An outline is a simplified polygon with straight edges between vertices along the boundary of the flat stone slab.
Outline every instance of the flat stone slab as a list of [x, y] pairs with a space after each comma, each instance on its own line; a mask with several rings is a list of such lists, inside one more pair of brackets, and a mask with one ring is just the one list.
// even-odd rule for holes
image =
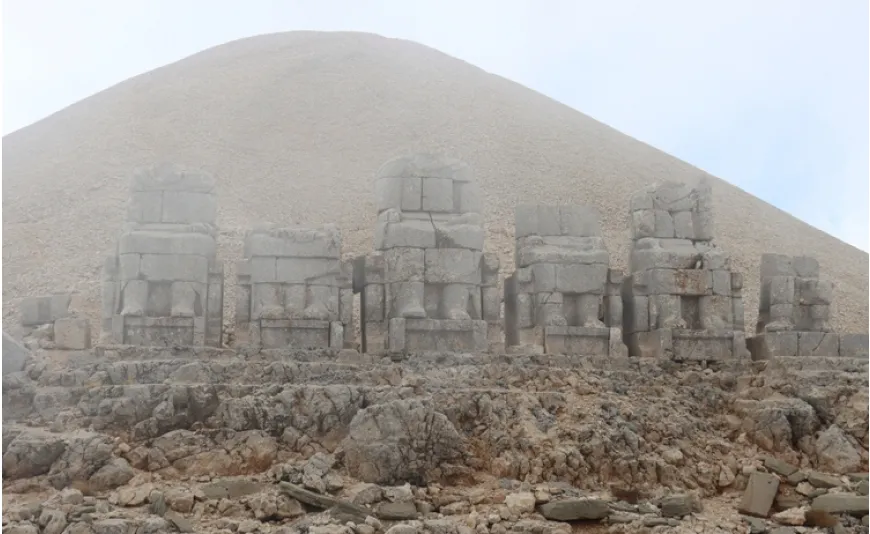
[[5, 332], [3, 332], [2, 347], [2, 374], [5, 375], [10, 373], [23, 371], [27, 361], [30, 357], [30, 351]]
[[756, 471], [751, 474], [745, 491], [738, 508], [739, 512], [748, 515], [758, 517], [767, 517], [776, 497], [779, 485], [779, 478], [775, 475]]

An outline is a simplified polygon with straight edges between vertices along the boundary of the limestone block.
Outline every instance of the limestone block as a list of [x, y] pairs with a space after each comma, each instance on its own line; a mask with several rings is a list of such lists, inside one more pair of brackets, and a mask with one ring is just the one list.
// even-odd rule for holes
[[653, 211], [655, 229], [652, 237], [661, 238], [672, 238], [676, 237], [675, 234], [674, 221], [671, 215], [668, 211], [657, 209]]
[[142, 254], [139, 266], [140, 273], [147, 281], [186, 281], [206, 283], [208, 279], [208, 259], [200, 256], [186, 255], [172, 255]]
[[673, 214], [674, 234], [675, 238], [690, 239], [694, 239], [694, 229], [692, 212], [688, 211], [681, 211]]
[[422, 207], [422, 178], [418, 176], [383, 176], [376, 180], [375, 187], [376, 201], [379, 213], [388, 209], [396, 209], [402, 211], [420, 211]]
[[84, 350], [91, 348], [91, 339], [90, 324], [87, 319], [81, 318], [66, 317], [58, 319], [54, 323], [54, 342], [57, 348], [68, 350]]
[[653, 201], [651, 196], [648, 191], [645, 189], [633, 193], [630, 198], [630, 211], [633, 212], [640, 210], [653, 210]]
[[[443, 352], [481, 352], [487, 350], [487, 322], [480, 320], [444, 320], [422, 319], [404, 319], [404, 350], [408, 352], [436, 351]], [[392, 338], [394, 328], [398, 329], [399, 325], [394, 325], [394, 318], [390, 322], [390, 333], [391, 339], [390, 350], [394, 351]]]
[[[831, 304], [833, 295], [833, 284], [829, 281], [814, 279], [801, 279], [799, 287], [799, 293], [800, 303], [804, 305], [813, 305], [818, 304], [827, 305]], [[771, 303], [778, 303], [773, 301]]]
[[765, 332], [749, 339], [748, 344], [753, 360], [767, 360], [773, 357], [781, 356], [788, 357], [798, 356], [798, 332]]
[[757, 471], [752, 472], [740, 503], [738, 509], [741, 513], [752, 516], [766, 518], [768, 515], [772, 506], [778, 490], [780, 481], [778, 476], [774, 474], [764, 473]]
[[215, 182], [213, 177], [199, 169], [177, 164], [165, 163], [139, 169], [133, 175], [131, 183], [132, 192], [145, 191], [185, 191], [205, 193], [214, 192]]
[[762, 291], [768, 293], [769, 302], [772, 306], [780, 304], [794, 304], [795, 292], [795, 278], [792, 276], [772, 276], [763, 282]]
[[123, 316], [144, 316], [148, 306], [149, 294], [149, 283], [145, 280], [130, 280], [123, 283], [122, 287], [123, 307], [120, 314]]
[[516, 258], [517, 267], [523, 267], [539, 263], [574, 264], [590, 264], [599, 263], [605, 265], [609, 263], [609, 254], [603, 245], [603, 240], [599, 238], [579, 238], [584, 240], [582, 246], [563, 246], [553, 243], [554, 240], [547, 239], [548, 243], [543, 240], [540, 245], [531, 246], [527, 243], [517, 243]]
[[680, 240], [681, 244], [675, 240], [661, 240], [667, 242], [667, 248], [656, 245], [651, 247], [648, 240], [637, 241], [630, 253], [630, 272], [640, 272], [655, 268], [693, 269], [700, 259], [699, 251], [692, 246], [691, 242]]
[[127, 205], [127, 221], [143, 223], [157, 223], [162, 222], [163, 196], [162, 190], [142, 192], [133, 192], [131, 195]]
[[383, 256], [385, 265], [384, 272], [384, 281], [388, 283], [408, 281], [423, 281], [425, 270], [425, 253], [424, 249], [416, 248], [396, 248], [384, 251]]
[[623, 303], [621, 295], [618, 294], [614, 295], [609, 295], [605, 297], [605, 321], [608, 326], [613, 327], [621, 327], [623, 322]]
[[731, 281], [730, 286], [732, 291], [742, 290], [743, 286], [743, 282], [744, 282], [742, 273], [731, 272]]
[[425, 281], [429, 283], [458, 283], [481, 284], [481, 271], [480, 267], [482, 252], [465, 249], [426, 249], [425, 254]]
[[606, 264], [594, 264], [586, 265], [580, 264], [578, 265], [559, 265], [555, 272], [556, 276], [555, 285], [555, 290], [561, 292], [582, 294], [587, 293], [599, 295], [604, 294], [607, 283], [608, 271], [609, 270]]
[[345, 337], [343, 324], [339, 321], [332, 321], [329, 326], [329, 342], [328, 344], [329, 348], [340, 349], [344, 347], [344, 341]]
[[422, 211], [437, 212], [450, 212], [454, 211], [454, 205], [453, 182], [452, 178], [423, 177], [422, 180]]
[[701, 297], [699, 302], [701, 325], [703, 329], [722, 330], [730, 330], [734, 327], [733, 304], [733, 300], [730, 296], [713, 295]]
[[520, 238], [530, 236], [539, 235], [538, 212], [538, 205], [528, 204], [516, 205], [515, 212], [515, 238], [519, 240]]
[[819, 278], [820, 272], [820, 267], [818, 262], [815, 258], [807, 256], [797, 256], [792, 259], [792, 266], [794, 274], [798, 277], [803, 278]]
[[10, 373], [23, 371], [31, 356], [29, 351], [22, 345], [4, 331], [2, 335], [2, 374], [5, 375]]
[[608, 354], [610, 345], [610, 328], [591, 328], [572, 326], [546, 326], [545, 330], [544, 341], [545, 352], [549, 354], [565, 354], [598, 355]]
[[662, 294], [657, 294], [649, 296], [649, 319], [650, 329], [661, 328], [683, 328], [688, 327], [684, 323], [682, 315], [682, 304], [681, 299], [678, 295]]
[[656, 220], [655, 211], [644, 209], [631, 212], [631, 217], [632, 239], [637, 240], [643, 238], [647, 238], [656, 237]]
[[628, 349], [623, 340], [622, 330], [619, 328], [611, 327], [610, 329], [608, 354], [610, 358], [628, 358]]
[[137, 230], [138, 231], [127, 232], [121, 235], [118, 244], [118, 253], [122, 255], [129, 254], [185, 254], [198, 255], [211, 258], [215, 257], [216, 251], [216, 240], [211, 236], [204, 233], [180, 233]]
[[643, 332], [638, 332], [628, 335], [628, 343], [629, 355], [637, 357], [648, 357], [670, 359], [673, 357], [673, 343], [672, 330], [668, 329], [658, 329], [653, 331]]
[[673, 359], [680, 361], [722, 361], [732, 359], [734, 355], [734, 336], [732, 331], [673, 331]]
[[702, 267], [705, 269], [718, 269], [731, 270], [731, 265], [730, 259], [720, 248], [706, 246], [701, 243], [698, 243], [695, 248], [702, 251], [701, 256]]
[[378, 284], [368, 284], [364, 290], [364, 314], [367, 321], [383, 321], [385, 317], [384, 285]]
[[870, 353], [870, 336], [867, 334], [840, 334], [840, 340], [839, 344], [840, 356], [849, 357], [867, 358]]
[[328, 258], [278, 258], [276, 264], [276, 281], [284, 283], [300, 283], [335, 286], [346, 285], [350, 283], [350, 278], [343, 283], [339, 280], [344, 278], [340, 260]]
[[406, 319], [402, 318], [393, 318], [389, 320], [389, 327], [386, 347], [389, 351], [394, 352], [404, 351], [406, 348]]
[[252, 285], [252, 293], [251, 316], [251, 320], [284, 318], [285, 314], [284, 298], [284, 289], [281, 284], [275, 283], [260, 283]]
[[[482, 226], [471, 224], [436, 224], [434, 232], [435, 238], [435, 242], [433, 246], [426, 245], [426, 249], [434, 247], [447, 249], [452, 248], [464, 248], [478, 251], [483, 250], [485, 232]], [[408, 245], [420, 247], [424, 245], [418, 244]]]
[[636, 296], [624, 300], [626, 324], [624, 326], [626, 333], [632, 333], [650, 330], [649, 306], [649, 298], [646, 296]]
[[693, 191], [688, 185], [683, 183], [666, 181], [657, 184], [648, 188], [647, 190], [652, 199], [653, 209], [671, 212], [684, 211], [692, 210], [697, 207], [697, 199], [692, 195]]
[[[371, 254], [355, 259], [357, 265], [354, 266], [354, 277], [359, 273], [364, 284], [381, 284], [386, 283], [387, 279], [386, 273], [387, 265], [386, 258], [382, 252], [375, 252]], [[421, 249], [417, 249], [419, 255], [420, 265], [422, 265], [423, 254]], [[395, 252], [390, 254], [396, 254]]]
[[550, 209], [558, 210], [560, 221], [560, 234], [554, 234], [558, 235], [582, 237], [594, 237], [601, 236], [602, 232], [600, 224], [600, 215], [597, 209], [591, 206], [579, 205], [563, 205], [558, 207], [554, 206]]
[[71, 294], [57, 294], [53, 295], [36, 297], [28, 297], [23, 299], [19, 306], [21, 317], [21, 324], [24, 326], [36, 326], [45, 324], [49, 324], [57, 320], [68, 316], [71, 299]]
[[500, 261], [498, 255], [493, 253], [484, 253], [481, 262], [481, 268], [482, 284], [486, 286], [497, 286], [500, 268]]
[[776, 276], [785, 276], [783, 277], [795, 276], [795, 271], [793, 265], [793, 257], [781, 254], [776, 254], [766, 253], [762, 255], [760, 266], [760, 275], [762, 280]]
[[273, 228], [248, 232], [245, 238], [244, 251], [245, 257], [269, 256], [276, 257], [315, 258], [339, 258], [341, 254], [341, 238], [340, 233], [336, 227], [329, 225], [325, 227], [315, 229], [307, 228]]
[[533, 287], [535, 292], [551, 292], [556, 290], [556, 277], [557, 267], [561, 268], [561, 265], [542, 263], [531, 265], [530, 269], [532, 276]]
[[376, 225], [374, 232], [374, 248], [380, 250], [384, 250], [399, 247], [409, 247], [428, 248], [436, 246], [436, 236], [435, 229], [431, 221], [407, 219], [400, 222], [385, 222], [379, 221]]
[[215, 196], [209, 193], [205, 193], [186, 191], [176, 191], [169, 194], [164, 194], [163, 201], [161, 223], [203, 223], [214, 224], [216, 219], [217, 205]]
[[482, 311], [481, 315], [483, 319], [489, 322], [499, 321], [500, 317], [501, 298], [497, 287], [493, 286], [491, 287], [486, 287], [481, 289]]
[[249, 259], [249, 274], [251, 283], [273, 283], [278, 281], [277, 274], [277, 257], [263, 256], [256, 256]]
[[533, 326], [535, 314], [534, 311], [534, 300], [531, 294], [525, 293], [519, 293], [516, 298], [516, 323], [518, 328], [529, 328]]
[[732, 282], [732, 273], [729, 271], [719, 269], [711, 271], [712, 281], [712, 291], [714, 295], [731, 296]]
[[711, 271], [700, 269], [652, 269], [646, 272], [648, 291], [653, 294], [692, 295], [698, 296], [707, 294], [712, 288], [712, 278]]
[[118, 278], [121, 280], [135, 280], [141, 278], [141, 255], [135, 253], [118, 255]]
[[206, 285], [187, 282], [173, 282], [171, 285], [171, 301], [170, 316], [175, 317], [191, 317], [198, 316], [203, 314], [203, 301], [206, 295]]
[[745, 310], [742, 297], [732, 297], [732, 313], [734, 324], [734, 329], [742, 332], [745, 328]]
[[797, 356], [837, 356], [840, 354], [839, 341], [840, 343], [839, 335], [835, 333], [813, 332], [798, 332], [798, 345]]

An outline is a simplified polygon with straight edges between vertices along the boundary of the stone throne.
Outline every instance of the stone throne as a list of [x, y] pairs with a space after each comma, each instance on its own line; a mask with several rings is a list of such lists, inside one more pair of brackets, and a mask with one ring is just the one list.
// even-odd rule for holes
[[630, 272], [623, 284], [624, 320], [626, 339], [630, 355], [670, 358], [678, 360], [717, 360], [747, 356], [744, 328], [744, 316], [742, 296], [743, 275], [731, 271], [729, 258], [713, 244], [712, 192], [708, 182], [703, 180], [694, 188], [679, 183], [667, 182], [637, 191], [631, 198], [632, 249], [630, 255]]
[[260, 228], [247, 233], [245, 240], [244, 258], [237, 266], [238, 284], [236, 311], [236, 341], [264, 348], [295, 347], [300, 348], [343, 348], [352, 346], [354, 338], [353, 313], [352, 263], [341, 261], [341, 234], [336, 226], [328, 225], [322, 228]]
[[223, 266], [216, 258], [216, 207], [215, 184], [213, 178], [203, 172], [174, 165], [159, 165], [134, 173], [126, 221], [113, 254], [107, 258], [104, 266], [101, 341], [109, 343], [156, 346], [221, 346], [223, 310]]
[[762, 254], [760, 268], [760, 279], [759, 312], [755, 335], [748, 343], [753, 359], [761, 360], [776, 356], [831, 356], [868, 357], [868, 334], [836, 334], [829, 323], [834, 286], [830, 281], [820, 280], [819, 262], [814, 258], [806, 256], [793, 257], [780, 254]]
[[507, 346], [534, 352], [627, 356], [622, 331], [623, 310], [620, 291], [623, 275], [621, 271], [609, 268], [609, 255], [603, 239], [597, 209], [587, 206], [566, 206], [520, 205], [515, 209], [516, 270], [505, 282], [505, 333]]
[[361, 293], [363, 348], [367, 351], [482, 351], [501, 339], [500, 316], [500, 297], [497, 286], [499, 263], [495, 255], [483, 253], [484, 237], [481, 210], [481, 195], [468, 166], [456, 160], [427, 154], [392, 159], [379, 170], [376, 181], [377, 220], [374, 232], [374, 253], [358, 259], [354, 270], [356, 291]]

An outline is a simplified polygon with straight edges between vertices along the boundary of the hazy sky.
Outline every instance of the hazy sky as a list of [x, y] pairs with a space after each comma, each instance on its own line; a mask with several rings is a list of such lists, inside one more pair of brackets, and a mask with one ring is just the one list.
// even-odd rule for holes
[[863, 250], [868, 250], [868, 180], [870, 175], [868, 13], [868, 0], [369, 0], [3, 0], [3, 129], [4, 135], [123, 80], [227, 41], [264, 33], [301, 29], [366, 31], [418, 41], [530, 87], [727, 180]]

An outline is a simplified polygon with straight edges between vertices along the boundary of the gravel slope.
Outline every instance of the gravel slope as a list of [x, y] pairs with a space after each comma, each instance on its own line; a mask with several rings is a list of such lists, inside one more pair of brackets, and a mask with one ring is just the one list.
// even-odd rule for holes
[[[360, 33], [295, 32], [253, 37], [217, 47], [121, 83], [3, 139], [3, 323], [13, 322], [18, 297], [72, 289], [82, 294], [82, 306], [97, 319], [102, 258], [110, 249], [123, 218], [130, 170], [160, 159], [199, 166], [215, 174], [219, 185], [221, 253], [227, 264], [228, 289], [234, 285], [233, 261], [239, 257], [244, 230], [259, 222], [318, 224], [333, 221], [342, 225], [346, 255], [369, 251], [374, 214], [372, 173], [390, 157], [418, 150], [446, 151], [471, 163], [486, 194], [487, 249], [500, 252], [505, 272], [512, 270], [513, 207], [517, 202], [591, 203], [600, 209], [613, 262], [623, 267], [628, 256], [628, 198], [631, 192], [658, 179], [697, 180], [704, 172], [531, 90], [419, 44]], [[758, 262], [763, 251], [813, 255], [820, 259], [824, 276], [835, 282], [834, 326], [843, 331], [866, 332], [868, 321], [868, 255], [717, 178], [714, 185], [718, 245], [731, 253], [735, 268], [746, 274], [747, 327], [753, 328], [757, 306]]]

